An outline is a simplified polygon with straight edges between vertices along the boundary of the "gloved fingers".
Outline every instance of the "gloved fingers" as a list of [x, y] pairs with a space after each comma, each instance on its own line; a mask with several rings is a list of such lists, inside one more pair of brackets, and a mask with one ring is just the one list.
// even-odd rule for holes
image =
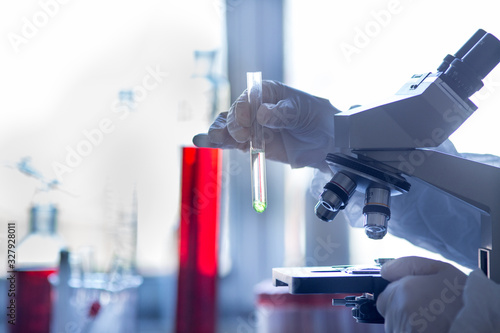
[[426, 291], [420, 290], [428, 277], [418, 276], [407, 276], [397, 281], [391, 282], [378, 297], [376, 302], [377, 310], [385, 317], [389, 311], [397, 310], [398, 311], [402, 311], [409, 310], [405, 307], [418, 303], [418, 296], [422, 295]]
[[234, 148], [245, 149], [248, 144], [241, 144], [235, 141], [229, 133], [227, 126], [227, 116], [228, 112], [221, 112], [211, 125], [209, 129], [208, 134], [199, 134], [193, 137], [193, 142], [196, 146], [200, 147], [217, 148]]
[[[245, 90], [236, 100], [232, 105], [227, 116], [227, 126], [230, 134], [237, 142], [242, 143], [248, 141], [250, 138], [250, 128], [254, 120], [255, 115], [252, 115], [250, 105], [248, 101], [247, 90]], [[262, 92], [262, 100], [268, 102], [278, 102], [277, 96], [282, 95], [279, 93], [284, 87], [273, 81], [263, 81]]]
[[395, 290], [398, 288], [392, 283], [386, 287], [382, 293], [380, 293], [378, 297], [376, 302], [376, 306], [378, 311], [384, 318], [386, 317], [388, 313], [387, 312], [391, 305], [392, 304], [394, 303], [393, 299], [395, 294]]
[[378, 296], [376, 304], [377, 310], [385, 319], [384, 328], [385, 332], [391, 333], [412, 332], [404, 329], [404, 312], [402, 308], [405, 303], [402, 303], [400, 298], [405, 296], [404, 289], [402, 290], [399, 281], [388, 285], [382, 293]]
[[286, 151], [284, 144], [282, 135], [277, 131], [264, 127], [263, 133], [264, 137], [266, 156], [267, 159], [272, 160], [288, 163], [288, 159]]
[[278, 101], [276, 104], [267, 103], [263, 103], [257, 112], [257, 121], [262, 125], [269, 128], [276, 129], [291, 129], [297, 127], [300, 122], [300, 110], [291, 99], [286, 99]]
[[443, 262], [421, 257], [412, 256], [408, 257], [404, 257], [393, 260], [386, 263], [381, 267], [381, 274], [383, 278], [389, 281], [395, 281], [409, 275], [430, 275], [435, 274], [447, 266], [452, 266]]
[[390, 283], [378, 297], [376, 305], [379, 312], [385, 319], [385, 326], [386, 332], [447, 332], [453, 320], [463, 306], [461, 294], [465, 284], [466, 276], [458, 270], [454, 272], [441, 270], [438, 274], [429, 275], [407, 276]]
[[229, 134], [227, 127], [227, 116], [228, 112], [223, 112], [219, 114], [210, 127], [208, 133], [208, 139], [213, 143], [218, 144], [222, 144], [226, 141]]
[[[254, 120], [250, 107], [246, 90], [245, 90], [232, 105], [227, 116], [227, 127], [230, 134], [237, 142], [242, 143], [249, 140], [251, 132], [250, 128]], [[298, 114], [298, 110], [293, 110], [294, 105], [289, 105], [291, 102], [278, 101], [277, 99], [283, 86], [279, 85], [273, 81], [263, 81], [263, 101], [277, 102], [278, 110], [274, 112], [276, 113], [269, 122], [270, 127], [265, 123], [260, 123], [263, 125], [270, 128], [281, 128], [286, 127], [278, 120], [284, 118], [279, 114], [289, 114], [294, 111]], [[257, 112], [257, 120], [262, 109], [267, 110], [263, 105], [268, 105], [264, 103], [259, 109]], [[276, 127], [272, 125], [276, 123]]]
[[323, 191], [324, 186], [331, 180], [332, 176], [333, 176], [331, 172], [324, 172], [319, 169], [314, 169], [313, 177], [310, 184], [309, 191], [312, 195], [315, 198], [319, 198]]
[[243, 127], [250, 127], [252, 123], [252, 118], [250, 105], [248, 99], [247, 90], [245, 90], [232, 105], [230, 111], [234, 109], [235, 115], [235, 119], [238, 124]]
[[208, 134], [202, 133], [194, 136], [192, 140], [194, 145], [198, 147], [207, 148], [219, 148], [220, 144], [214, 143], [209, 139]]
[[205, 148], [210, 148], [233, 149], [239, 149], [244, 151], [248, 150], [249, 146], [248, 143], [238, 143], [228, 135], [226, 139], [223, 143], [215, 143], [211, 141], [208, 134], [202, 133], [193, 137], [193, 144], [198, 147]]
[[233, 104], [230, 109], [227, 115], [227, 127], [229, 134], [233, 137], [236, 142], [241, 143], [247, 142], [250, 138], [250, 127], [251, 123], [250, 112], [250, 108], [247, 100], [246, 99], [246, 95], [242, 94]]
[[262, 86], [262, 97], [263, 103], [269, 103], [274, 104], [278, 102], [282, 99], [284, 99], [285, 91], [290, 88], [280, 82], [274, 81], [264, 80]]
[[[419, 315], [419, 309], [428, 308], [429, 305], [436, 297], [432, 288], [436, 285], [436, 281], [434, 277], [422, 276], [407, 276], [397, 281], [391, 282], [377, 298], [376, 306], [378, 311], [385, 319], [385, 331], [397, 333], [404, 332], [417, 332], [418, 327], [414, 318]], [[439, 330], [436, 332], [444, 332], [444, 330]], [[437, 296], [440, 296], [438, 291]]]

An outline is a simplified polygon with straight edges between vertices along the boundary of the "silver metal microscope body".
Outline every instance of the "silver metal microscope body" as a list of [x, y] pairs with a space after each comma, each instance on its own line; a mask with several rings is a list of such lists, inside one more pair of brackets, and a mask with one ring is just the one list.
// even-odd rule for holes
[[335, 175], [327, 185], [316, 207], [316, 214], [322, 220], [331, 221], [347, 204], [355, 190], [365, 192], [365, 231], [370, 238], [380, 239], [384, 237], [390, 217], [390, 196], [405, 193], [411, 189], [405, 177], [417, 178], [449, 195], [468, 203], [481, 212], [481, 243], [478, 256], [478, 266], [495, 282], [500, 283], [500, 168], [487, 165], [443, 153], [433, 149], [443, 143], [477, 108], [468, 98], [483, 86], [482, 80], [500, 61], [500, 40], [480, 29], [454, 56], [448, 55], [436, 73], [414, 75], [393, 97], [374, 106], [357, 107], [335, 115], [335, 143], [340, 151], [348, 151], [348, 154], [333, 153], [328, 155], [326, 160]]

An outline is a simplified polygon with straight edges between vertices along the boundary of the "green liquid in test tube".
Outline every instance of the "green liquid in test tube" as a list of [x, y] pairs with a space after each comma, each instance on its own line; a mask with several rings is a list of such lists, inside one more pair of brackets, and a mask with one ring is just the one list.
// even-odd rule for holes
[[252, 204], [255, 211], [260, 213], [264, 212], [267, 207], [267, 189], [265, 163], [265, 147], [263, 131], [263, 127], [257, 122], [256, 117], [257, 111], [262, 103], [262, 77], [261, 72], [247, 72], [247, 88], [248, 98], [250, 106], [252, 123], [251, 132], [250, 148], [251, 168], [252, 198]]

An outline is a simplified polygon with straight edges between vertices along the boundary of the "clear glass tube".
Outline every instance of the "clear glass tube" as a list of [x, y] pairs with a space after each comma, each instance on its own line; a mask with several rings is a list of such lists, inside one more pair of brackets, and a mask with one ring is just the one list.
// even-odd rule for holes
[[252, 123], [251, 132], [250, 149], [251, 171], [252, 195], [252, 203], [254, 210], [260, 213], [265, 211], [267, 207], [267, 189], [265, 163], [265, 147], [263, 131], [263, 127], [256, 120], [257, 111], [262, 103], [262, 77], [261, 72], [247, 72], [247, 93], [250, 106]]

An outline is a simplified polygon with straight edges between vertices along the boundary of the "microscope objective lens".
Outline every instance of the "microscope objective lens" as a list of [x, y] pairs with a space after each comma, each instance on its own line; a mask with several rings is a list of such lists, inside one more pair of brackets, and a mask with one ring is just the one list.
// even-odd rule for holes
[[365, 205], [363, 209], [363, 213], [365, 216], [364, 228], [367, 236], [372, 239], [381, 239], [387, 234], [387, 225], [390, 218], [390, 192], [387, 188], [375, 187], [371, 187], [366, 190], [365, 197]]

